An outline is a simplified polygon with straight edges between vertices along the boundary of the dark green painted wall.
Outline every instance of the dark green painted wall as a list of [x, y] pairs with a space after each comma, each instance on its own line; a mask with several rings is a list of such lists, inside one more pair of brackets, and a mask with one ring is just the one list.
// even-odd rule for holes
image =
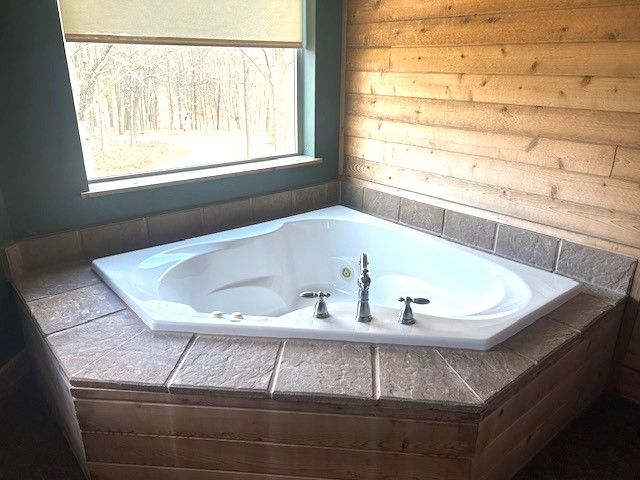
[[[324, 157], [323, 165], [190, 184], [84, 200], [78, 195], [86, 188], [86, 181], [56, 4], [56, 0], [3, 0], [0, 4], [0, 144], [0, 243], [10, 240], [163, 211], [187, 207], [325, 181], [337, 178], [340, 110], [342, 0], [306, 0], [308, 44], [303, 54], [303, 142], [305, 154]], [[20, 331], [6, 281], [0, 274], [0, 365], [21, 347]]]
[[[20, 327], [17, 314], [11, 293], [10, 287], [4, 276], [2, 269], [0, 267], [0, 365], [17, 353], [22, 347], [22, 340]], [[0, 245], [4, 244], [12, 239], [12, 233], [2, 194], [0, 190]]]
[[79, 194], [87, 186], [55, 0], [4, 0], [2, 8], [6, 14], [2, 16], [2, 55], [4, 83], [3, 101], [2, 130], [7, 137], [6, 156], [0, 158], [0, 180], [14, 233], [17, 238], [207, 203], [329, 180], [337, 177], [338, 165], [339, 101], [341, 61], [342, 0], [321, 0], [315, 13], [315, 0], [307, 0], [316, 37], [308, 43], [313, 50], [304, 55], [303, 78], [305, 107], [314, 104], [304, 115], [305, 153], [323, 157], [325, 161], [321, 165], [157, 189], [83, 200]]
[[[7, 166], [11, 161], [11, 155], [14, 150], [14, 126], [10, 123], [11, 94], [8, 90], [8, 80], [11, 74], [9, 70], [3, 67], [0, 71], [0, 148], [2, 148], [0, 155], [0, 246], [12, 240], [13, 236], [9, 214], [6, 208], [3, 192], [1, 186], [11, 180], [7, 176]], [[18, 352], [22, 347], [22, 340], [20, 327], [17, 314], [10, 287], [0, 265], [0, 366]], [[0, 62], [7, 56], [7, 49], [5, 45], [6, 23], [10, 18], [11, 12], [9, 6], [4, 3], [0, 2]]]

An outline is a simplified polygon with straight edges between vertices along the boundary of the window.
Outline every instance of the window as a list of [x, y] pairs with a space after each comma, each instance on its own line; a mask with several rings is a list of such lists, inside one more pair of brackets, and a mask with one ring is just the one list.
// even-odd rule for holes
[[62, 18], [67, 42], [67, 54], [87, 177], [92, 181], [222, 165], [298, 154], [297, 61], [300, 44], [300, 2], [292, 0], [194, 0], [190, 2], [142, 0], [135, 2], [123, 0], [103, 0], [88, 8], [83, 0], [60, 0]]
[[251, 159], [297, 154], [296, 79], [296, 49], [83, 43], [68, 43], [68, 51], [77, 116], [88, 178], [93, 179], [221, 164]]

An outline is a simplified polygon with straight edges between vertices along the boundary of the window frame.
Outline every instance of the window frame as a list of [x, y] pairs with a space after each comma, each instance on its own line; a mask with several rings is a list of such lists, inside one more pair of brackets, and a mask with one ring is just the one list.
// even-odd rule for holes
[[[88, 178], [84, 147], [82, 152], [83, 167], [87, 181], [88, 191], [83, 192], [83, 196], [90, 196], [92, 185], [97, 186], [109, 183], [151, 177], [168, 176], [192, 171], [197, 172], [225, 167], [230, 167], [249, 164], [256, 164], [256, 171], [262, 170], [258, 163], [273, 160], [292, 158], [291, 166], [298, 166], [300, 157], [304, 157], [304, 150], [303, 139], [304, 135], [303, 90], [303, 82], [304, 74], [303, 67], [304, 61], [303, 57], [304, 47], [283, 47], [266, 45], [260, 48], [290, 48], [296, 50], [295, 55], [296, 63], [294, 73], [295, 114], [294, 137], [296, 141], [296, 152], [263, 157], [254, 157], [220, 164], [210, 163], [187, 167], [159, 170], [97, 178]], [[63, 35], [63, 42], [66, 48], [66, 43], [104, 43], [140, 44], [164, 46], [168, 45], [187, 46], [209, 46], [200, 44], [199, 45], [182, 42], [171, 42], [168, 38], [166, 42], [150, 41], [125, 41], [117, 37], [107, 38], [103, 37], [97, 38], [84, 37], [80, 38], [68, 38]], [[200, 181], [216, 177], [214, 175], [202, 177], [194, 174], [194, 181]], [[223, 48], [242, 48], [242, 45], [208, 45]], [[76, 110], [74, 105], [77, 126], [80, 125]], [[163, 186], [165, 182], [158, 182], [157, 187]], [[68, 62], [67, 69], [72, 68]]]

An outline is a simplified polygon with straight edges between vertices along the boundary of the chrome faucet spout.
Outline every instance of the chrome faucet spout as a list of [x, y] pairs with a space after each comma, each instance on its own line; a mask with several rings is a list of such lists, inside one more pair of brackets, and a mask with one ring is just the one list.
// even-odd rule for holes
[[359, 262], [361, 269], [361, 274], [363, 269], [366, 270], [368, 267], [368, 257], [366, 253], [362, 253], [360, 258], [360, 262]]
[[371, 279], [368, 272], [368, 258], [365, 252], [360, 256], [360, 275], [358, 281], [358, 285], [359, 289], [358, 294], [358, 300], [356, 318], [358, 322], [367, 323], [371, 321], [372, 319], [369, 302], [369, 290], [371, 282]]

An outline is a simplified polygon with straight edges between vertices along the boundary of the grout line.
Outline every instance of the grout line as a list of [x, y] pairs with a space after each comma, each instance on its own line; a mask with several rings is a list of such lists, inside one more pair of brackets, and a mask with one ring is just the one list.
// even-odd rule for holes
[[[128, 308], [125, 304], [125, 307], [105, 314], [99, 316], [76, 324], [53, 332], [47, 333], [42, 332], [44, 337], [48, 337], [53, 335], [73, 329], [82, 325], [85, 325], [112, 315], [128, 310]], [[31, 314], [36, 322], [39, 323], [35, 316], [31, 311]]]
[[496, 254], [497, 248], [497, 243], [498, 239], [499, 231], [501, 224], [497, 222], [495, 222], [494, 234], [493, 237], [492, 248], [491, 252], [492, 254]]
[[431, 233], [435, 235], [441, 237], [443, 236], [444, 226], [444, 219], [445, 213], [447, 209], [445, 208], [433, 205], [428, 205], [430, 204], [423, 203], [423, 204], [433, 208], [438, 208], [442, 210], [442, 217], [439, 226], [439, 231], [435, 231]]
[[380, 368], [379, 347], [376, 345], [371, 345], [371, 351], [372, 373], [372, 392], [374, 400], [379, 400], [381, 396], [380, 373]]
[[167, 378], [163, 384], [169, 391], [169, 385], [174, 381], [177, 374], [180, 369], [183, 365], [195, 342], [198, 336], [197, 334], [192, 334], [192, 335], [174, 367], [167, 377]]
[[286, 344], [286, 340], [283, 340], [280, 344], [278, 350], [275, 361], [272, 374], [268, 386], [267, 391], [269, 398], [273, 398], [274, 393], [277, 381], [279, 375], [280, 367]]
[[366, 191], [369, 190], [368, 188], [363, 186], [362, 189], [360, 196], [361, 196], [361, 204], [360, 208], [362, 212], [367, 213], [366, 208], [365, 210], [366, 195]]
[[96, 364], [98, 362], [127, 343], [140, 335], [146, 331], [146, 328], [144, 328], [140, 331], [129, 338], [120, 343], [113, 348], [109, 350], [99, 357], [93, 361], [83, 367], [75, 373], [69, 375], [69, 380], [85, 370]]
[[[62, 291], [58, 293], [50, 294], [44, 294], [40, 296], [36, 296], [27, 300], [24, 295], [20, 294], [23, 301], [26, 305], [43, 300], [52, 298], [61, 295], [69, 293], [85, 288], [94, 286], [103, 283], [99, 277], [97, 277], [96, 281], [80, 286], [71, 288], [67, 290]], [[16, 290], [20, 290], [19, 289], [16, 285]]]
[[400, 200], [399, 205], [398, 220], [397, 224], [404, 225], [404, 222], [402, 222], [402, 216], [405, 206], [405, 198], [400, 196], [394, 195]]
[[206, 235], [205, 230], [206, 230], [205, 223], [205, 210], [204, 206], [200, 206], [202, 207], [199, 207], [200, 213], [200, 233]]
[[562, 249], [564, 245], [565, 240], [561, 239], [557, 239], [559, 240], [556, 250], [553, 268], [552, 272], [557, 272], [558, 270], [558, 266]]
[[397, 209], [395, 217], [393, 220], [394, 223], [400, 223], [401, 210], [402, 198], [397, 196], [391, 196], [398, 199], [399, 200]]
[[250, 218], [252, 222], [255, 218], [254, 211], [254, 200], [255, 200], [254, 196], [250, 196], [249, 199], [249, 206]]
[[87, 288], [93, 287], [97, 285], [103, 285], [108, 287], [101, 279], [101, 278], [96, 275], [98, 281], [84, 285], [76, 287], [57, 293], [49, 295], [45, 295], [28, 300], [21, 294], [24, 300], [24, 303], [28, 305], [29, 304], [41, 301], [47, 299], [52, 299], [56, 297], [70, 293]]
[[573, 331], [579, 333], [577, 334], [582, 334], [583, 331], [563, 322], [563, 321], [556, 319], [551, 317], [550, 314], [548, 314], [541, 318], [544, 318], [549, 321], [556, 324]]
[[78, 234], [80, 246], [81, 256], [90, 263], [94, 260], [90, 257], [89, 253], [86, 248], [85, 243], [84, 235], [82, 233], [87, 230], [85, 229], [87, 228], [83, 228], [76, 230]]
[[[507, 346], [503, 347], [505, 348], [509, 351], [522, 358], [531, 363], [533, 367], [537, 366], [551, 354], [549, 354], [541, 360], [539, 361], [529, 357], [526, 355], [517, 351], [514, 349]], [[528, 369], [522, 374], [523, 376], [528, 370]], [[552, 351], [553, 354], [556, 351]], [[546, 317], [542, 317], [540, 318], [544, 318]], [[514, 336], [517, 335], [516, 333]]]
[[439, 351], [436, 347], [434, 350], [451, 370], [463, 383], [473, 394], [483, 405], [485, 403], [482, 399], [475, 391], [460, 375], [451, 365]]
[[449, 210], [448, 208], [444, 208], [443, 210], [442, 225], [441, 232], [439, 236], [445, 239], [448, 239], [448, 236], [445, 235], [445, 227]]
[[149, 231], [148, 221], [147, 216], [143, 216], [142, 219], [144, 226], [145, 233], [146, 239], [146, 246], [150, 246], [151, 244], [151, 237]]

